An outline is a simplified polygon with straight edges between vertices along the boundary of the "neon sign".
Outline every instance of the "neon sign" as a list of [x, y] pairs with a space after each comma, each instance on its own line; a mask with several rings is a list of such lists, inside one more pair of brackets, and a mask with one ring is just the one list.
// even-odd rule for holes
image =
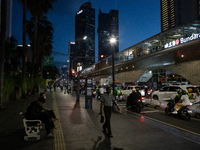
[[180, 44], [186, 43], [194, 40], [200, 38], [200, 34], [193, 34], [190, 36], [185, 38], [181, 38], [167, 43], [164, 45], [165, 50], [167, 48], [168, 48], [176, 46]]

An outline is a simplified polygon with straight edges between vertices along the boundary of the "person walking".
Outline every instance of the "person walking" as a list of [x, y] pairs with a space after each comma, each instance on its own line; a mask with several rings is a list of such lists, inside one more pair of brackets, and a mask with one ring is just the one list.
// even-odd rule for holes
[[107, 128], [108, 131], [108, 135], [109, 137], [113, 137], [111, 129], [110, 119], [111, 117], [112, 105], [111, 105], [112, 103], [116, 105], [118, 110], [120, 110], [116, 103], [114, 98], [113, 95], [109, 94], [111, 93], [111, 87], [107, 87], [106, 89], [106, 93], [103, 95], [102, 96], [100, 100], [101, 101], [100, 106], [100, 115], [102, 115], [102, 109], [104, 104], [104, 111], [105, 119], [105, 123], [103, 125], [103, 129], [105, 133]]

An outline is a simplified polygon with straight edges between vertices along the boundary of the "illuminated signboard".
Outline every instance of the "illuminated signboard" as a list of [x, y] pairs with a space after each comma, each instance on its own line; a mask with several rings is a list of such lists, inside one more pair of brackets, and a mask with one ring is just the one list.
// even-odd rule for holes
[[84, 11], [82, 10], [81, 10], [77, 12], [77, 16], [78, 15]]
[[180, 44], [186, 43], [194, 40], [200, 38], [200, 34], [193, 34], [190, 36], [185, 38], [181, 38], [173, 41], [171, 42], [166, 43], [164, 47], [165, 49], [168, 48], [176, 46]]

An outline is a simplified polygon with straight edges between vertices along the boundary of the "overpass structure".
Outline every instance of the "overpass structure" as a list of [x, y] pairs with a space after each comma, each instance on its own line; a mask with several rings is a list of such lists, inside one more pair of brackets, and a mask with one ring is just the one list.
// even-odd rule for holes
[[[180, 75], [188, 80], [193, 84], [197, 84], [200, 85], [200, 20], [194, 22], [186, 24], [182, 26], [176, 27], [170, 30], [155, 35], [115, 54], [115, 75], [116, 79], [120, 82], [147, 82], [153, 75], [153, 70], [168, 70], [175, 73]], [[92, 66], [83, 70], [81, 74], [81, 78], [93, 78], [96, 80], [110, 76], [111, 76], [112, 72], [112, 57], [110, 56], [103, 60], [96, 63]]]

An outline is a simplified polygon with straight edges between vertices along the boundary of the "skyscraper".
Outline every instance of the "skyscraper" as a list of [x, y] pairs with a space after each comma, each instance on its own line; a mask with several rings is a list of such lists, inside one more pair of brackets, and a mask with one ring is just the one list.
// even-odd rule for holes
[[68, 52], [69, 56], [69, 67], [68, 65], [70, 72], [72, 68], [73, 69], [72, 67], [74, 67], [73, 61], [75, 58], [75, 42], [69, 42], [69, 54]]
[[101, 55], [103, 55], [105, 57], [112, 55], [111, 47], [110, 42], [110, 38], [114, 37], [118, 40], [117, 41], [115, 45], [115, 53], [118, 52], [119, 52], [119, 41], [118, 18], [118, 10], [110, 10], [110, 12], [108, 13], [103, 13], [101, 12], [103, 11], [99, 10], [98, 21], [98, 31], [97, 29], [98, 35], [98, 56], [100, 61]]
[[75, 21], [75, 48], [75, 57], [82, 57], [74, 61], [75, 65], [75, 70], [77, 63], [79, 63], [84, 67], [82, 68], [86, 68], [90, 66], [95, 63], [95, 9], [91, 8], [91, 3], [89, 2], [87, 2], [82, 5], [81, 6], [79, 10], [76, 14]]
[[161, 19], [161, 32], [163, 32], [174, 27], [178, 26], [191, 22], [195, 21], [200, 19], [200, 0], [160, 0]]

